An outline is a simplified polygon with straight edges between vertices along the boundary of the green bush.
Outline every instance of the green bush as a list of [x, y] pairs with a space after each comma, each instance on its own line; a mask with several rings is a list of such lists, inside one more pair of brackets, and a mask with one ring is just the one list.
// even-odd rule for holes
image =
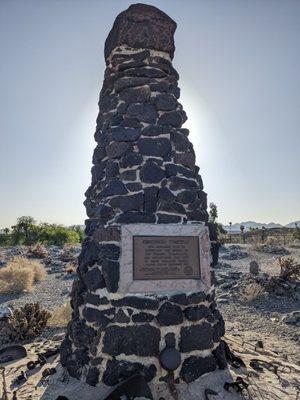
[[19, 218], [18, 219], [16, 225], [12, 226], [10, 231], [6, 228], [2, 234], [0, 234], [0, 246], [19, 245], [33, 245], [37, 243], [48, 245], [55, 245], [62, 246], [66, 244], [74, 244], [79, 243], [83, 240], [84, 234], [80, 226], [78, 224], [71, 227], [66, 227], [62, 225], [43, 223], [37, 224], [35, 220], [31, 217], [24, 216]]

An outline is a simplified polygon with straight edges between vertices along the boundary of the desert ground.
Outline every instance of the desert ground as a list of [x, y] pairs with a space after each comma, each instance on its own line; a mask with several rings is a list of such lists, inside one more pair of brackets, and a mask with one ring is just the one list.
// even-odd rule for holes
[[[275, 399], [298, 399], [300, 387], [299, 377], [300, 367], [299, 335], [300, 325], [300, 282], [296, 280], [287, 280], [280, 278], [279, 257], [293, 257], [295, 263], [300, 263], [300, 242], [295, 242], [285, 246], [280, 245], [226, 244], [220, 248], [219, 262], [215, 270], [216, 301], [226, 323], [226, 335], [225, 339], [231, 350], [246, 363], [247, 369], [230, 364], [228, 380], [234, 380], [238, 375], [243, 376], [250, 386], [240, 395], [233, 392], [229, 394], [221, 388], [218, 396], [207, 395], [209, 399], [222, 398]], [[15, 399], [56, 399], [59, 391], [71, 400], [83, 397], [80, 391], [73, 398], [70, 394], [78, 384], [72, 379], [66, 379], [57, 354], [50, 357], [46, 366], [55, 367], [56, 371], [52, 376], [42, 377], [42, 367], [33, 374], [28, 374], [28, 380], [18, 386], [14, 381], [24, 368], [29, 360], [35, 360], [37, 354], [47, 350], [58, 348], [63, 336], [67, 320], [70, 314], [68, 305], [70, 291], [75, 274], [76, 259], [80, 250], [79, 246], [64, 248], [50, 246], [38, 261], [44, 266], [46, 273], [44, 279], [36, 283], [33, 291], [19, 294], [0, 294], [0, 310], [13, 310], [21, 307], [28, 303], [39, 303], [41, 309], [49, 310], [53, 315], [42, 332], [32, 339], [21, 341], [28, 350], [27, 358], [2, 364], [5, 368], [8, 399], [12, 399], [15, 390]], [[14, 257], [25, 257], [31, 260], [35, 260], [36, 255], [32, 254], [25, 245], [0, 249], [0, 271]], [[261, 370], [249, 367], [252, 359], [267, 361]], [[195, 397], [189, 397], [183, 388], [178, 388], [179, 399], [202, 398], [200, 394]], [[89, 389], [85, 393], [86, 398], [97, 398], [97, 388]], [[4, 347], [11, 344], [5, 336], [2, 323], [1, 345]], [[167, 396], [163, 389], [160, 398], [173, 399], [172, 395]], [[249, 269], [252, 261], [256, 262], [255, 268]], [[0, 391], [4, 389], [1, 382]], [[277, 369], [274, 373], [274, 365]]]

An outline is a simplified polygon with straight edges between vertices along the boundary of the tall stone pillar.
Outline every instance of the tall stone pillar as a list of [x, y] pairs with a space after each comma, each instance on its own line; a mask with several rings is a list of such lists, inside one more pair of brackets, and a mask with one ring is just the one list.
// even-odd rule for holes
[[[221, 337], [224, 333], [224, 321], [215, 307], [213, 287], [210, 280], [209, 240], [207, 234], [207, 198], [195, 159], [193, 147], [188, 138], [189, 131], [181, 126], [187, 118], [179, 99], [178, 74], [173, 66], [175, 22], [160, 10], [148, 5], [136, 4], [119, 14], [106, 40], [105, 49], [106, 71], [99, 101], [99, 111], [95, 136], [97, 144], [93, 155], [92, 182], [86, 193], [86, 235], [79, 258], [78, 276], [73, 286], [71, 302], [73, 313], [61, 351], [61, 361], [72, 376], [84, 380], [92, 385], [102, 384], [112, 386], [136, 373], [142, 373], [147, 381], [160, 382], [171, 374], [176, 382], [192, 382], [203, 374], [225, 366]], [[156, 260], [156, 265], [149, 276], [143, 265], [139, 271], [142, 277], [135, 279], [132, 272], [131, 237], [139, 233], [139, 229], [145, 229], [147, 239], [163, 232], [169, 237], [176, 236], [185, 244], [183, 235], [190, 237], [190, 232], [199, 232], [201, 277], [189, 278], [193, 271], [189, 265], [184, 268], [185, 279], [168, 279], [164, 275], [176, 270], [176, 257], [174, 263], [175, 269], [165, 270], [167, 259]], [[145, 262], [151, 262], [151, 249], [158, 250], [160, 238], [150, 245]], [[198, 262], [199, 254], [183, 250], [192, 263]], [[169, 357], [163, 358], [165, 349], [171, 349], [173, 365], [169, 365]], [[134, 252], [138, 255], [142, 250], [138, 244]], [[180, 278], [180, 272], [176, 271], [175, 278]], [[169, 244], [162, 251], [170, 251]]]

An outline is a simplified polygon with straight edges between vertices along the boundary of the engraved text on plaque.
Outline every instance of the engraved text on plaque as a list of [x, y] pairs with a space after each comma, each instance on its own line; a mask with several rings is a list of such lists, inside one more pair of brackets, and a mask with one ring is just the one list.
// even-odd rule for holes
[[200, 279], [199, 239], [195, 236], [133, 236], [133, 280], [151, 280], [174, 279]]

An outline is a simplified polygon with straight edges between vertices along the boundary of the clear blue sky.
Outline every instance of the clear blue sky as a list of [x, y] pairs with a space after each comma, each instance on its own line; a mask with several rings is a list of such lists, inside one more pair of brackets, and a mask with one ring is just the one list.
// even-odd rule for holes
[[[175, 37], [176, 49], [174, 63], [180, 75], [181, 100], [189, 118], [186, 124], [191, 130], [190, 138], [193, 142], [209, 200], [218, 204], [220, 219], [223, 223], [253, 220], [260, 222], [277, 222], [285, 224], [300, 217], [300, 24], [300, 1], [282, 0], [237, 1], [231, 0], [155, 0], [144, 2], [157, 6], [175, 19], [178, 25]], [[105, 66], [103, 56], [104, 42], [116, 16], [134, 2], [122, 0], [0, 0], [0, 45], [1, 51], [0, 74], [0, 227], [11, 226], [20, 215], [33, 215], [37, 220], [67, 224], [83, 223], [85, 218], [84, 193], [89, 185], [97, 104]]]

